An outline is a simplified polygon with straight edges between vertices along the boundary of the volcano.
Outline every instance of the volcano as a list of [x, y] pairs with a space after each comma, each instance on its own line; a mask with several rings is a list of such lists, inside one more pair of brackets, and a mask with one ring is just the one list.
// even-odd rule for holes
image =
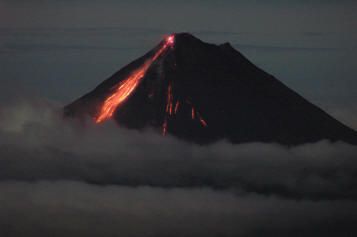
[[184, 140], [201, 144], [211, 143], [224, 138], [234, 143], [255, 142], [274, 142], [287, 145], [293, 145], [318, 141], [325, 139], [332, 141], [343, 141], [357, 145], [357, 133], [341, 123], [290, 89], [274, 77], [257, 67], [228, 43], [217, 45], [206, 43], [187, 33], [169, 35], [154, 48], [143, 56], [124, 67], [99, 85], [92, 91], [63, 108], [65, 116], [80, 118], [90, 116], [95, 123], [102, 123], [109, 119], [113, 119], [121, 126], [133, 129], [143, 129], [150, 126], [164, 135], [169, 134]]

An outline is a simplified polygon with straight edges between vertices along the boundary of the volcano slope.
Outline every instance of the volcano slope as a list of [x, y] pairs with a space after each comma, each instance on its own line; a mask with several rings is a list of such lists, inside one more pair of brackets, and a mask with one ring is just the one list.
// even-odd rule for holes
[[215, 45], [204, 42], [187, 33], [172, 34], [162, 41], [153, 49], [141, 57], [124, 67], [99, 85], [92, 91], [63, 108], [66, 117], [84, 118], [89, 115], [95, 123], [101, 123], [108, 119], [113, 119], [121, 126], [133, 129], [140, 129], [151, 127], [165, 135], [169, 134], [184, 140], [205, 145], [223, 138], [233, 143], [256, 142], [274, 142], [287, 145], [294, 145], [322, 140], [341, 141], [357, 144], [357, 133], [332, 117], [316, 106], [312, 104], [272, 76], [257, 67], [229, 44]]

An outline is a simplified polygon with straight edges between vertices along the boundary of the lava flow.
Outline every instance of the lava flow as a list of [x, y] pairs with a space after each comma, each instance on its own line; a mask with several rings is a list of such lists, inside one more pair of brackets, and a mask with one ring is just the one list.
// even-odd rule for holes
[[95, 123], [100, 123], [112, 117], [115, 111], [132, 93], [137, 87], [154, 61], [162, 55], [168, 47], [173, 46], [175, 40], [174, 35], [171, 35], [166, 38], [165, 42], [160, 49], [156, 52], [154, 56], [143, 64], [140, 68], [136, 70], [126, 79], [119, 83], [114, 90], [112, 94], [106, 98], [103, 104], [100, 109], [100, 111], [95, 119]]
[[[176, 99], [174, 99], [172, 83], [169, 83], [167, 90], [167, 96], [164, 120], [162, 126], [162, 134], [163, 136], [167, 135], [169, 118], [174, 116], [178, 113], [179, 107], [182, 103], [178, 100], [177, 99], [175, 104], [174, 101]], [[191, 115], [191, 119], [195, 121], [197, 119], [203, 127], [208, 127], [207, 123], [203, 118], [200, 113], [196, 110], [194, 106], [189, 99], [186, 99], [185, 104], [185, 105], [190, 107]]]

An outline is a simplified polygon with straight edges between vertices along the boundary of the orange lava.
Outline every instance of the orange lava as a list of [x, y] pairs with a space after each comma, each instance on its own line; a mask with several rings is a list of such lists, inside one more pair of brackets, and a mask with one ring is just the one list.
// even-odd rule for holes
[[[166, 39], [164, 43], [158, 51], [148, 60], [124, 80], [117, 85], [113, 88], [113, 92], [105, 99], [95, 119], [95, 123], [100, 123], [111, 118], [116, 110], [118, 108], [127, 100], [140, 83], [153, 62], [157, 60], [168, 48], [173, 46], [175, 41], [174, 35], [169, 35]], [[167, 89], [167, 96], [166, 100], [165, 115], [164, 121], [162, 125], [162, 135], [165, 136], [168, 131], [168, 126], [169, 118], [177, 114], [180, 106], [184, 106], [185, 104], [191, 107], [191, 116], [192, 120], [198, 120], [204, 128], [207, 126], [207, 122], [203, 119], [199, 112], [195, 109], [193, 105], [188, 98], [182, 104], [179, 100], [174, 100], [172, 85], [170, 82]], [[149, 96], [150, 97], [154, 96], [151, 93]]]
[[155, 54], [152, 58], [145, 62], [141, 67], [136, 70], [127, 78], [118, 84], [111, 95], [105, 99], [95, 120], [96, 123], [100, 123], [106, 120], [111, 118], [116, 110], [123, 102], [127, 100], [132, 93], [137, 87], [154, 61], [158, 58], [164, 53], [166, 49], [174, 44], [174, 37], [175, 36], [171, 35], [166, 38], [165, 42], [159, 50]]
[[175, 114], [179, 111], [178, 110], [180, 104], [180, 101], [177, 101], [175, 107], [174, 112]]
[[202, 125], [202, 126], [207, 127], [208, 126], [206, 121], [199, 115], [199, 120]]
[[172, 115], [173, 104], [172, 100], [173, 102], [172, 87], [170, 83], [168, 87], [167, 97], [166, 112], [170, 115]]
[[[173, 103], [174, 99], [172, 85], [170, 82], [167, 89], [167, 94], [165, 112], [164, 121], [162, 125], [162, 135], [164, 136], [167, 134], [168, 130], [168, 126], [169, 118], [176, 115], [178, 111], [180, 104], [180, 100], [176, 100], [176, 103]], [[185, 100], [186, 105], [190, 107], [191, 113], [191, 119], [195, 121], [199, 121], [199, 123], [204, 127], [208, 127], [207, 123], [193, 105], [189, 99]], [[176, 104], [175, 105], [175, 106], [172, 105]]]
[[195, 118], [195, 110], [193, 106], [191, 110], [191, 115], [193, 121]]

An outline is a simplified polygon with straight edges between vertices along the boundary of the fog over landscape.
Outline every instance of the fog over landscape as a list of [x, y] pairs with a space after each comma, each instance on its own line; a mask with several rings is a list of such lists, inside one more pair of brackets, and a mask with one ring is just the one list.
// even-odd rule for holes
[[325, 141], [288, 148], [277, 144], [264, 144], [254, 143], [235, 145], [223, 141], [207, 146], [189, 144], [171, 137], [164, 137], [153, 131], [136, 131], [119, 128], [113, 123], [96, 126], [90, 124], [84, 127], [76, 121], [63, 120], [59, 108], [52, 104], [39, 99], [32, 101], [28, 99], [14, 102], [8, 107], [2, 106], [0, 134], [0, 189], [2, 194], [0, 200], [0, 229], [3, 236], [9, 233], [15, 236], [37, 236], [39, 231], [49, 235], [55, 232], [57, 236], [94, 236], [101, 234], [108, 236], [116, 236], [118, 232], [126, 236], [197, 236], [216, 236], [222, 234], [229, 236], [243, 235], [256, 236], [290, 233], [297, 235], [348, 234], [356, 230], [353, 223], [357, 220], [357, 201], [356, 182], [357, 162], [355, 158], [357, 147], [342, 143], [332, 143]]
[[323, 140], [319, 142], [288, 147], [273, 143], [255, 143], [233, 144], [224, 140], [205, 146], [189, 143], [171, 136], [163, 137], [151, 128], [139, 131], [126, 129], [110, 121], [96, 126], [90, 119], [84, 124], [74, 119], [63, 119], [63, 106], [89, 91], [120, 68], [146, 52], [159, 42], [165, 34], [173, 32], [190, 32], [205, 41], [215, 43], [229, 42], [255, 64], [275, 76], [285, 84], [351, 128], [357, 130], [357, 74], [355, 57], [357, 52], [356, 3], [348, 0], [236, 1], [151, 1], [47, 0], [0, 0], [0, 236], [251, 236], [353, 236], [357, 231], [357, 147], [346, 143]]

